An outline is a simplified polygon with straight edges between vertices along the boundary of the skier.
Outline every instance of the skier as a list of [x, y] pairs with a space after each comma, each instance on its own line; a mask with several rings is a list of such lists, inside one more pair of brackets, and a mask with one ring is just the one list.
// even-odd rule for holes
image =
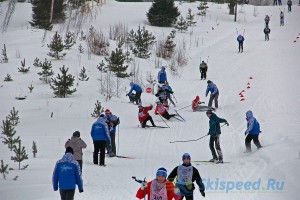
[[167, 99], [169, 99], [171, 103], [172, 103], [175, 108], [176, 106], [172, 98], [171, 97], [171, 93], [173, 95], [174, 92], [173, 91], [171, 87], [167, 81], [165, 84], [166, 85], [161, 86], [163, 87], [166, 92], [167, 90]]
[[181, 200], [185, 197], [186, 200], [193, 200], [193, 191], [195, 188], [193, 182], [196, 182], [199, 187], [199, 190], [202, 196], [205, 197], [205, 188], [198, 170], [190, 163], [191, 159], [190, 155], [188, 153], [184, 153], [182, 157], [183, 164], [176, 167], [173, 170], [168, 177], [168, 180], [172, 182], [177, 179], [175, 186], [176, 187], [174, 191], [178, 196], [180, 193], [181, 197], [180, 200]]
[[159, 84], [160, 82], [161, 84], [167, 82], [167, 75], [165, 69], [164, 65], [163, 67], [162, 65], [160, 72], [159, 70], [157, 78]]
[[239, 44], [239, 52], [243, 53], [241, 52], [243, 52], [243, 47], [244, 37], [242, 35], [238, 35], [237, 40]]
[[109, 134], [108, 126], [106, 122], [107, 120], [106, 116], [103, 114], [101, 114], [99, 118], [97, 120], [92, 126], [91, 132], [91, 136], [93, 140], [94, 147], [93, 158], [93, 163], [96, 165], [98, 165], [98, 154], [100, 149], [100, 153], [99, 157], [100, 161], [100, 166], [106, 166], [105, 163], [105, 149], [107, 142], [109, 145], [109, 149], [111, 149], [110, 142], [111, 140]]
[[[288, 12], [291, 12], [292, 6], [292, 1], [290, 0], [287, 1], [288, 8]], [[300, 2], [299, 1], [299, 3], [300, 3]]]
[[207, 62], [206, 64], [203, 60], [202, 62], [199, 66], [199, 68], [201, 75], [201, 81], [202, 79], [205, 80], [206, 79], [206, 75], [208, 68]]
[[212, 105], [213, 100], [215, 103], [215, 107], [217, 110], [218, 106], [218, 101], [219, 91], [216, 85], [217, 84], [215, 84], [210, 80], [207, 81], [208, 86], [207, 84], [206, 97], [207, 97], [209, 92], [211, 92], [208, 105], [210, 108]]
[[284, 14], [281, 10], [280, 15], [280, 26], [284, 26]]
[[202, 102], [201, 103], [200, 98], [201, 97], [197, 96], [196, 97], [192, 102], [192, 108], [193, 112], [200, 111], [210, 110], [214, 110], [214, 108], [206, 106], [204, 106], [200, 105], [205, 103], [206, 102]]
[[[228, 124], [227, 120], [220, 118], [214, 113], [210, 110], [206, 112], [207, 116], [209, 119], [209, 130], [208, 135], [210, 135], [210, 137], [209, 146], [213, 157], [210, 161], [210, 162], [214, 162], [218, 164], [221, 163], [223, 163], [223, 156], [222, 151], [220, 147], [220, 136], [221, 132], [220, 123], [224, 123], [228, 126], [229, 126], [229, 122]], [[218, 158], [215, 150], [215, 146], [219, 157], [220, 158]]]
[[158, 114], [165, 118], [165, 119], [169, 120], [171, 118], [176, 116], [176, 114], [169, 114], [167, 110], [160, 101], [156, 102], [157, 105], [155, 110], [154, 113], [155, 115], [159, 115]]
[[265, 39], [265, 41], [269, 41], [269, 35], [271, 30], [270, 29], [267, 25], [264, 29]]
[[278, 0], [278, 4], [281, 5], [282, 5], [282, 0]]
[[269, 26], [270, 18], [268, 15], [266, 15], [264, 21], [265, 19], [265, 25], [266, 27]]
[[79, 164], [81, 172], [82, 172], [82, 158], [83, 154], [82, 149], [86, 148], [87, 146], [85, 142], [80, 138], [80, 133], [79, 131], [75, 131], [72, 136], [65, 144], [65, 148], [70, 147], [73, 149], [74, 153], [74, 158]]
[[144, 107], [141, 105], [138, 106], [139, 109], [138, 114], [138, 118], [140, 123], [143, 129], [144, 127], [145, 129], [147, 121], [150, 120], [151, 123], [153, 127], [156, 127], [152, 118], [147, 111], [152, 110], [153, 106], [151, 105], [147, 107]]
[[[105, 111], [105, 115], [107, 118], [107, 122], [110, 133], [112, 152], [109, 156], [112, 157], [116, 156], [116, 146], [115, 142], [116, 128], [120, 123], [119, 116], [118, 118], [115, 114], [114, 116], [109, 109], [106, 109]], [[107, 147], [108, 149], [108, 146]]]
[[263, 148], [262, 147], [259, 141], [259, 134], [261, 133], [260, 128], [260, 127], [259, 123], [253, 115], [252, 111], [250, 110], [246, 112], [247, 128], [247, 129], [245, 132], [246, 137], [245, 140], [246, 149], [245, 153], [247, 153], [251, 152], [251, 142], [253, 139], [255, 146], [256, 144], [257, 149]]
[[157, 96], [159, 100], [165, 107], [169, 107], [168, 102], [168, 93], [173, 93], [172, 91], [170, 92], [169, 90], [162, 86], [162, 87], [159, 86], [156, 95], [155, 93], [156, 98]]
[[156, 178], [153, 180], [147, 183], [148, 182], [143, 182], [141, 183], [141, 187], [137, 192], [136, 197], [139, 199], [145, 198], [146, 195], [148, 195], [148, 200], [169, 200], [176, 199], [176, 195], [174, 193], [174, 184], [168, 180], [166, 179], [167, 175], [167, 170], [164, 168], [159, 168], [156, 173]]
[[139, 85], [132, 82], [130, 84], [131, 88], [130, 91], [125, 95], [128, 96], [133, 93], [131, 92], [133, 91], [137, 92], [135, 93], [135, 97], [136, 105], [141, 104], [141, 99], [142, 89]]
[[277, 5], [277, 0], [274, 0], [273, 5]]
[[83, 185], [81, 175], [80, 167], [78, 163], [74, 158], [73, 154], [73, 150], [71, 147], [67, 147], [64, 156], [58, 161], [56, 163], [53, 174], [52, 178], [52, 182], [54, 191], [57, 191], [59, 187], [59, 189], [61, 200], [67, 200], [74, 199], [76, 184], [78, 185], [79, 192], [82, 193], [83, 191]]

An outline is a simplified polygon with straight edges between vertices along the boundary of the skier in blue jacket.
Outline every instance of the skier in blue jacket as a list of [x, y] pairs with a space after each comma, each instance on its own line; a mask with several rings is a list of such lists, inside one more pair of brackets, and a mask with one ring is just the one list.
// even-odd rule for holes
[[218, 101], [219, 91], [216, 85], [217, 84], [215, 84], [210, 80], [208, 80], [207, 83], [206, 97], [207, 97], [209, 92], [211, 92], [211, 94], [209, 100], [208, 106], [210, 107], [212, 106], [212, 102], [215, 101], [215, 108], [218, 108]]
[[127, 96], [131, 95], [132, 93], [132, 91], [135, 91], [136, 92], [135, 97], [136, 105], [142, 104], [141, 103], [141, 99], [142, 89], [139, 85], [132, 82], [130, 84], [131, 89], [130, 90], [126, 95]]
[[93, 158], [93, 163], [97, 165], [98, 165], [98, 154], [100, 149], [100, 157], [99, 155], [100, 162], [100, 166], [106, 166], [105, 163], [105, 148], [107, 143], [109, 145], [109, 149], [111, 149], [111, 144], [110, 146], [111, 140], [109, 135], [109, 131], [107, 123], [106, 124], [107, 119], [105, 115], [103, 114], [101, 114], [99, 118], [97, 120], [92, 126], [91, 132], [91, 136], [93, 140], [94, 147]]
[[245, 139], [246, 151], [245, 153], [251, 152], [251, 141], [253, 140], [255, 145], [256, 145], [258, 149], [262, 147], [259, 141], [259, 134], [261, 133], [260, 128], [259, 122], [256, 119], [253, 115], [252, 111], [250, 110], [246, 112], [247, 128], [245, 132], [246, 137]]
[[73, 199], [75, 194], [76, 184], [78, 185], [79, 192], [82, 193], [83, 191], [83, 185], [81, 177], [81, 172], [80, 167], [78, 163], [74, 158], [73, 154], [73, 150], [71, 147], [67, 147], [64, 155], [56, 164], [53, 172], [52, 181], [54, 191], [57, 191], [59, 187], [60, 195], [62, 200], [66, 200]]
[[239, 46], [239, 52], [241, 52], [242, 54], [243, 50], [243, 43], [245, 39], [244, 40], [244, 36], [240, 35], [238, 35], [237, 39]]
[[167, 75], [165, 69], [165, 68], [166, 67], [162, 66], [160, 71], [158, 73], [157, 79], [159, 83], [162, 83], [160, 84], [167, 82]]

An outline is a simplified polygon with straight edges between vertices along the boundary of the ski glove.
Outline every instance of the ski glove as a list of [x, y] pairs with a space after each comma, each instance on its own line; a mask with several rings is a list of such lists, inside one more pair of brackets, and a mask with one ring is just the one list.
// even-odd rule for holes
[[180, 193], [180, 189], [179, 188], [176, 188], [174, 189], [174, 193], [177, 197]]
[[225, 124], [228, 126], [229, 126], [229, 124], [226, 120]]
[[128, 96], [128, 94], [125, 95]]
[[201, 195], [205, 198], [205, 191], [202, 191], [200, 190]]
[[83, 191], [83, 189], [79, 190], [79, 193], [82, 193]]
[[142, 182], [141, 185], [141, 189], [144, 190], [147, 188], [147, 182]]

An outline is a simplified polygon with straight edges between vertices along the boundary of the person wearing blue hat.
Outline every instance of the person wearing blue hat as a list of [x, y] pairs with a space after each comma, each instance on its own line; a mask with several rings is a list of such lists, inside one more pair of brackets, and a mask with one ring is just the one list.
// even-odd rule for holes
[[196, 182], [199, 187], [199, 190], [202, 196], [205, 197], [205, 188], [198, 170], [194, 167], [192, 165], [190, 161], [191, 161], [191, 157], [189, 153], [183, 153], [182, 158], [183, 164], [180, 165], [174, 168], [167, 178], [169, 181], [174, 182], [177, 176], [177, 181], [175, 185], [176, 189], [173, 191], [177, 193], [177, 195], [180, 194], [181, 196], [180, 200], [181, 200], [185, 197], [186, 200], [193, 200], [193, 191], [195, 188], [193, 182]]
[[253, 112], [250, 110], [246, 112], [247, 128], [245, 132], [246, 137], [245, 140], [246, 149], [245, 153], [247, 153], [251, 152], [251, 143], [252, 139], [257, 148], [258, 149], [262, 148], [262, 147], [259, 140], [259, 134], [261, 133], [260, 126], [260, 125], [256, 118], [253, 116]]
[[166, 179], [167, 177], [167, 170], [162, 167], [157, 170], [155, 179], [149, 182], [143, 182], [142, 181], [141, 186], [137, 192], [136, 197], [139, 199], [143, 199], [147, 194], [149, 200], [155, 199], [164, 200], [168, 200], [177, 199], [173, 189], [175, 189], [174, 184]]
[[137, 83], [130, 82], [130, 87], [131, 87], [130, 91], [125, 95], [127, 96], [131, 95], [134, 90], [135, 92], [135, 97], [134, 95], [135, 99], [136, 105], [143, 103], [141, 101], [142, 87], [141, 89], [140, 85], [136, 84]]

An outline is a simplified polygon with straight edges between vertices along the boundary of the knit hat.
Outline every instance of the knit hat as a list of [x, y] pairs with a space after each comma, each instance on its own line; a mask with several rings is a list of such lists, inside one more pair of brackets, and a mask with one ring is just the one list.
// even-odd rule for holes
[[213, 81], [210, 80], [208, 80], [207, 83], [209, 84]]
[[73, 134], [73, 137], [80, 137], [80, 132], [79, 131], [75, 131]]
[[167, 175], [167, 170], [164, 168], [162, 167], [158, 169], [156, 173], [156, 176], [164, 176], [166, 179]]
[[189, 153], [184, 153], [182, 156], [182, 160], [186, 159], [187, 157], [190, 161], [191, 159], [191, 157]]
[[198, 96], [196, 96], [196, 99], [199, 100], [201, 98]]
[[69, 146], [68, 146], [65, 151], [65, 153], [69, 153], [74, 154], [74, 153], [73, 149]]
[[106, 109], [105, 112], [105, 114], [111, 114], [111, 111], [108, 109]]
[[212, 111], [213, 110], [208, 110], [207, 109], [206, 114], [213, 114]]

